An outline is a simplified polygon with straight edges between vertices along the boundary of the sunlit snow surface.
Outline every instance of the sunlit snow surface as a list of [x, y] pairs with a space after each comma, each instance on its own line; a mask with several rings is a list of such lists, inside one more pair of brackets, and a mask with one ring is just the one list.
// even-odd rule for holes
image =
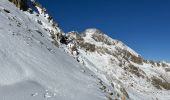
[[[119, 60], [114, 56], [107, 54], [102, 54], [95, 52], [86, 52], [84, 49], [78, 48], [79, 52], [79, 56], [70, 54], [69, 55], [71, 42], [68, 46], [64, 45], [60, 45], [59, 48], [52, 44], [49, 30], [60, 33], [62, 32], [58, 26], [55, 30], [52, 23], [47, 20], [48, 14], [44, 14], [41, 12], [41, 8], [37, 8], [41, 15], [37, 15], [37, 13], [30, 14], [29, 12], [24, 12], [15, 7], [15, 5], [11, 3], [6, 0], [0, 0], [0, 100], [68, 100], [112, 100], [111, 98], [120, 100], [124, 100], [122, 97], [124, 96], [121, 90], [119, 89], [124, 88], [128, 94], [130, 100], [170, 100], [170, 92], [166, 90], [159, 90], [154, 87], [151, 83], [151, 81], [147, 81], [147, 78], [151, 78], [153, 76], [160, 77], [160, 75], [169, 82], [170, 73], [165, 71], [165, 68], [161, 67], [156, 67], [145, 63], [141, 65], [131, 62], [129, 62], [145, 72], [145, 78], [140, 78], [131, 73], [122, 69], [119, 65]], [[91, 36], [98, 30], [94, 29], [87, 29], [85, 32], [86, 36], [83, 37], [86, 42], [94, 44], [97, 46], [107, 48], [113, 52], [117, 51], [116, 47], [121, 49], [126, 50], [135, 56], [139, 56], [136, 52], [121, 42], [113, 39], [103, 34], [105, 38], [116, 43], [116, 44], [111, 46], [104, 43], [95, 41]], [[114, 63], [110, 63], [110, 59], [113, 59]], [[100, 89], [104, 86], [107, 88], [104, 90]], [[80, 63], [75, 60], [78, 59]], [[112, 96], [108, 94], [113, 93]]]
[[[115, 42], [115, 44], [113, 45], [108, 45], [104, 42], [96, 41], [93, 37], [94, 34], [100, 35], [103, 34], [99, 32], [95, 32], [99, 30], [93, 29], [88, 29], [84, 31], [86, 32], [80, 33], [81, 34], [84, 41], [84, 42], [94, 44], [97, 48], [99, 47], [108, 49], [103, 53], [101, 52], [97, 49], [93, 52], [88, 51], [84, 48], [79, 47], [77, 51], [79, 53], [78, 55], [74, 55], [79, 61], [81, 63], [92, 71], [101, 79], [107, 84], [111, 86], [112, 86], [111, 82], [112, 83], [114, 84], [114, 88], [110, 91], [117, 91], [113, 94], [119, 94], [121, 98], [119, 99], [124, 100], [122, 97], [123, 94], [120, 93], [122, 93], [121, 88], [124, 88], [128, 94], [130, 100], [170, 100], [170, 91], [165, 89], [158, 89], [153, 85], [152, 81], [152, 77], [156, 77], [166, 81], [170, 83], [170, 72], [165, 70], [166, 68], [170, 68], [170, 66], [165, 67], [160, 65], [159, 67], [155, 64], [148, 63], [143, 61], [142, 64], [138, 64], [133, 62], [129, 59], [130, 60], [124, 60], [124, 58], [120, 55], [122, 54], [113, 55], [110, 53], [120, 52], [118, 48], [129, 51], [133, 56], [137, 56], [140, 54], [138, 54], [130, 48], [121, 42], [111, 38], [104, 34], [103, 35], [107, 40]], [[143, 73], [144, 77], [140, 77], [129, 71], [124, 69], [125, 67], [128, 68], [130, 64], [138, 68], [138, 73]], [[66, 47], [63, 48], [65, 48], [67, 52], [71, 54], [72, 50], [71, 51], [70, 47], [77, 44], [73, 42]], [[70, 32], [68, 36], [70, 35], [70, 37], [74, 37], [74, 34]], [[168, 65], [166, 62], [159, 63], [161, 64], [163, 63]], [[125, 64], [121, 66], [120, 64], [124, 64], [123, 63]], [[107, 52], [110, 50], [109, 54]], [[123, 56], [125, 55], [124, 53]]]
[[[49, 33], [42, 28], [47, 27], [45, 26], [51, 27], [50, 26], [47, 20], [41, 16], [36, 16], [36, 14], [32, 14], [32, 15], [27, 12], [23, 12], [18, 9], [11, 3], [6, 0], [1, 0], [0, 3], [0, 78], [0, 100], [43, 100], [47, 99], [54, 100], [101, 100], [106, 99], [104, 95], [99, 89], [96, 83], [96, 80], [82, 72], [82, 68], [72, 57], [65, 53], [60, 49], [54, 46], [51, 42], [49, 38]], [[43, 22], [43, 25], [39, 25], [36, 21], [38, 19]], [[4, 9], [10, 11], [10, 13], [5, 12]], [[42, 34], [36, 31], [39, 30]]]

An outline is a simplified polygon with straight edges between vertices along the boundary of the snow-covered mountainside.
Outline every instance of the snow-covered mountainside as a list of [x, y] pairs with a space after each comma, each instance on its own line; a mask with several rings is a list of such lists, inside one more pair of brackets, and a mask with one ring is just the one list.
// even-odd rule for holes
[[[68, 40], [69, 41], [66, 47], [64, 47], [69, 54], [73, 56], [76, 60], [84, 66], [85, 66], [95, 73], [107, 86], [101, 90], [105, 92], [112, 91], [116, 91], [116, 95], [114, 92], [112, 97], [116, 97], [117, 98], [121, 97], [121, 99], [126, 98], [130, 99], [131, 100], [169, 100], [170, 96], [170, 79], [169, 81], [170, 75], [170, 66], [168, 63], [164, 62], [155, 62], [150, 60], [146, 60], [141, 57], [140, 55], [124, 44], [120, 41], [111, 38], [99, 30], [97, 29], [88, 29], [83, 32], [80, 33], [76, 32], [70, 32], [67, 34]], [[111, 86], [113, 90], [109, 90], [110, 88]]]
[[[49, 98], [51, 100], [103, 100], [106, 98], [102, 92], [97, 84], [99, 81], [89, 75], [94, 74], [87, 69], [86, 69], [70, 56], [61, 49], [56, 46], [55, 43], [59, 43], [55, 39], [58, 35], [56, 34], [63, 34], [59, 27], [52, 25], [55, 23], [50, 22], [45, 15], [46, 14], [33, 12], [34, 13], [25, 12], [20, 10], [13, 4], [6, 0], [1, 0], [0, 3], [0, 78], [0, 100], [45, 100]], [[85, 70], [90, 73], [85, 74], [82, 70]]]
[[0, 100], [44, 100], [48, 99], [53, 100], [169, 100], [170, 96], [170, 64], [163, 62], [157, 62], [145, 59], [133, 50], [120, 41], [111, 38], [99, 30], [94, 28], [92, 29], [87, 29], [83, 32], [74, 32], [64, 33], [60, 28], [58, 24], [54, 22], [52, 17], [47, 12], [39, 3], [34, 0], [1, 0], [0, 3], [0, 78]]

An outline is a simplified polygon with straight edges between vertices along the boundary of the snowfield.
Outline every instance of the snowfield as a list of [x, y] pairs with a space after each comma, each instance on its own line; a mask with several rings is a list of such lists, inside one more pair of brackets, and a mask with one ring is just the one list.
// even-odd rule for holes
[[[60, 28], [58, 24], [53, 21], [48, 14], [45, 9], [37, 5], [34, 5], [34, 10], [23, 11], [19, 9], [12, 3], [7, 0], [1, 0], [0, 3], [0, 78], [0, 100], [170, 100], [170, 64], [163, 62], [157, 62], [149, 60], [146, 60], [132, 49], [120, 41], [111, 38], [99, 30], [94, 28], [92, 29], [87, 29], [83, 32], [74, 32], [64, 33]], [[65, 43], [60, 42], [64, 38]], [[29, 1], [30, 5], [34, 0]]]
[[[70, 56], [63, 51], [52, 44], [49, 38], [49, 33], [43, 29], [45, 26], [40, 25], [34, 20], [38, 19], [48, 25], [47, 20], [41, 16], [40, 17], [35, 14], [30, 14], [26, 12], [20, 11], [15, 5], [6, 0], [0, 1], [0, 78], [0, 100], [43, 100], [50, 97], [50, 100], [102, 100], [106, 98], [102, 93], [97, 85], [97, 81], [89, 75], [85, 74], [81, 71], [83, 67], [75, 60]], [[9, 10], [8, 14], [5, 10]], [[46, 96], [43, 94], [47, 92]]]

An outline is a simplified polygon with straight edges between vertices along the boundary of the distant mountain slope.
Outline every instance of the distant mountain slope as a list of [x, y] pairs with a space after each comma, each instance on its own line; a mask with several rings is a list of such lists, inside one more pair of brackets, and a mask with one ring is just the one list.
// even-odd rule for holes
[[[115, 91], [119, 90], [121, 94], [122, 93], [128, 98], [134, 100], [144, 100], [142, 99], [149, 100], [153, 99], [156, 100], [168, 100], [170, 97], [169, 95], [170, 91], [170, 79], [169, 81], [170, 73], [170, 66], [168, 63], [164, 62], [156, 62], [148, 60], [146, 60], [143, 58], [137, 53], [120, 41], [111, 38], [99, 30], [97, 29], [88, 29], [81, 33], [75, 32], [70, 32], [67, 34], [68, 40], [69, 41], [71, 40], [65, 48], [67, 52], [71, 54], [79, 62], [91, 70], [102, 80], [110, 86], [110, 87], [104, 89], [104, 91], [108, 92], [111, 86]], [[119, 95], [115, 95], [117, 98], [123, 94]]]
[[87, 29], [83, 32], [74, 32], [64, 33], [59, 26], [42, 6], [34, 0], [1, 0], [0, 3], [0, 78], [0, 99], [5, 100], [44, 100], [48, 99], [53, 100], [169, 100], [170, 96], [170, 64], [163, 62], [157, 62], [149, 60], [146, 60], [132, 49], [120, 41], [109, 37], [103, 32], [95, 28]]

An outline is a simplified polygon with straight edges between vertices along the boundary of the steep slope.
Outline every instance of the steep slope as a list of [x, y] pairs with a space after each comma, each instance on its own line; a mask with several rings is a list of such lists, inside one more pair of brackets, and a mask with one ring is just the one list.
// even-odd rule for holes
[[58, 24], [54, 22], [52, 17], [47, 12], [39, 3], [34, 0], [1, 0], [0, 3], [0, 72], [1, 79], [0, 80], [0, 99], [5, 100], [46, 100], [47, 98], [51, 100], [101, 100], [169, 100], [170, 96], [170, 64], [163, 62], [158, 62], [146, 60], [133, 50], [120, 41], [111, 38], [99, 30], [94, 28], [92, 29], [88, 29], [81, 33], [75, 32], [70, 32], [66, 34], [59, 28]]
[[[63, 50], [55, 46], [54, 41], [57, 45], [57, 34], [62, 34], [62, 32], [59, 27], [58, 27], [52, 22], [47, 19], [47, 14], [43, 13], [36, 13], [34, 10], [32, 13], [28, 12], [24, 12], [15, 7], [15, 5], [11, 3], [7, 0], [2, 0], [0, 3], [0, 78], [0, 99], [3, 100], [45, 100], [46, 98], [50, 98], [50, 100], [101, 100], [106, 99], [103, 93], [99, 89], [97, 85], [97, 80], [89, 75], [93, 73], [92, 72], [84, 68], [79, 64], [69, 55], [63, 52]], [[82, 68], [90, 73], [88, 74], [82, 73]]]
[[105, 83], [110, 87], [106, 88], [105, 89], [106, 92], [111, 87], [114, 89], [111, 91], [117, 91], [116, 94], [118, 94], [111, 97], [116, 98], [114, 97], [119, 98], [119, 97], [124, 98], [128, 98], [134, 100], [152, 100], [150, 99], [157, 100], [168, 100], [170, 97], [169, 95], [170, 91], [170, 83], [169, 79], [170, 75], [169, 71], [170, 67], [166, 62], [157, 62], [146, 60], [145, 60], [138, 54], [130, 48], [121, 42], [117, 40], [113, 39], [109, 37], [99, 30], [95, 29], [88, 29], [81, 33], [75, 32], [69, 32], [67, 35], [69, 43], [65, 48], [67, 52], [71, 54], [79, 62], [91, 70]]

